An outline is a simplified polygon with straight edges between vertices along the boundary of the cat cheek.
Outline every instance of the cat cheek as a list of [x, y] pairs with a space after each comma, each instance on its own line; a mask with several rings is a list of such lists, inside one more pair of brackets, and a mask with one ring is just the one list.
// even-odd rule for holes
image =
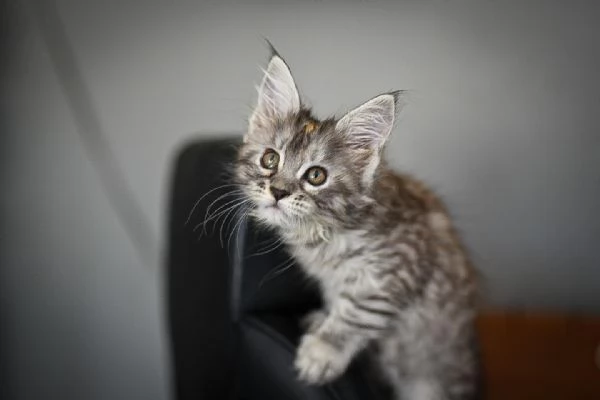
[[258, 206], [263, 206], [269, 204], [270, 202], [269, 194], [267, 192], [265, 183], [262, 181], [254, 182], [247, 186], [247, 196], [252, 202]]

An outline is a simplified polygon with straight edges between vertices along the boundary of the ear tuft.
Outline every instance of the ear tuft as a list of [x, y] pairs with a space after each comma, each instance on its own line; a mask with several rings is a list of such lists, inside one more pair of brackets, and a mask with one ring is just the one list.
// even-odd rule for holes
[[265, 38], [265, 40], [270, 51], [270, 57], [271, 59], [276, 56], [277, 56], [280, 58], [282, 58], [277, 50], [270, 40]]

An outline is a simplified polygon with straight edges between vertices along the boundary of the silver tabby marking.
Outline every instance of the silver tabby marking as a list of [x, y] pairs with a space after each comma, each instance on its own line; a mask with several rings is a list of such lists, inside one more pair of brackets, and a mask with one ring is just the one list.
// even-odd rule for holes
[[[274, 53], [267, 67], [259, 92], [258, 103], [251, 117], [237, 163], [236, 178], [253, 204], [253, 217], [277, 230], [290, 251], [307, 274], [319, 283], [325, 303], [325, 308], [306, 317], [307, 330], [298, 349], [295, 363], [300, 379], [312, 384], [323, 384], [339, 376], [358, 353], [366, 349], [378, 372], [393, 389], [395, 399], [471, 399], [475, 394], [477, 372], [476, 340], [474, 327], [476, 282], [475, 274], [442, 202], [416, 179], [390, 171], [382, 157], [384, 146], [392, 130], [400, 98], [400, 92], [381, 94], [338, 119], [317, 120], [302, 104], [289, 68], [280, 56]], [[313, 166], [326, 175], [324, 182], [314, 185], [306, 175]]]

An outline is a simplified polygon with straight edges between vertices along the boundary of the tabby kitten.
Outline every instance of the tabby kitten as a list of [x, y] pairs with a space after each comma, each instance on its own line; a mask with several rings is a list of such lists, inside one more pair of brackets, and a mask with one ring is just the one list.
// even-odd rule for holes
[[306, 274], [319, 282], [325, 306], [306, 317], [307, 329], [298, 348], [295, 363], [299, 378], [310, 384], [324, 384], [341, 375], [356, 355], [364, 349], [398, 399], [471, 399], [475, 394], [477, 367], [474, 324], [475, 274], [442, 202], [416, 179], [392, 171], [383, 160], [383, 149], [392, 129], [399, 105], [400, 92], [382, 94], [355, 108], [339, 119], [318, 120], [302, 103], [290, 70], [281, 57], [274, 51], [259, 89], [258, 103], [250, 118], [248, 130], [240, 149], [236, 172], [238, 181], [253, 204], [253, 216], [277, 231]]

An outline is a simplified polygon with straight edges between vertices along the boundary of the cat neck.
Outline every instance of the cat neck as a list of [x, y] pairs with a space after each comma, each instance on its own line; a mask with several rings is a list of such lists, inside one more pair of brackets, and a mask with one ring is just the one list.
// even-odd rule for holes
[[280, 229], [279, 231], [280, 235], [287, 244], [293, 246], [303, 246], [314, 247], [327, 242], [331, 239], [332, 235], [340, 230], [332, 227], [317, 223], [303, 223], [305, 224], [300, 224], [293, 228], [287, 229]]

